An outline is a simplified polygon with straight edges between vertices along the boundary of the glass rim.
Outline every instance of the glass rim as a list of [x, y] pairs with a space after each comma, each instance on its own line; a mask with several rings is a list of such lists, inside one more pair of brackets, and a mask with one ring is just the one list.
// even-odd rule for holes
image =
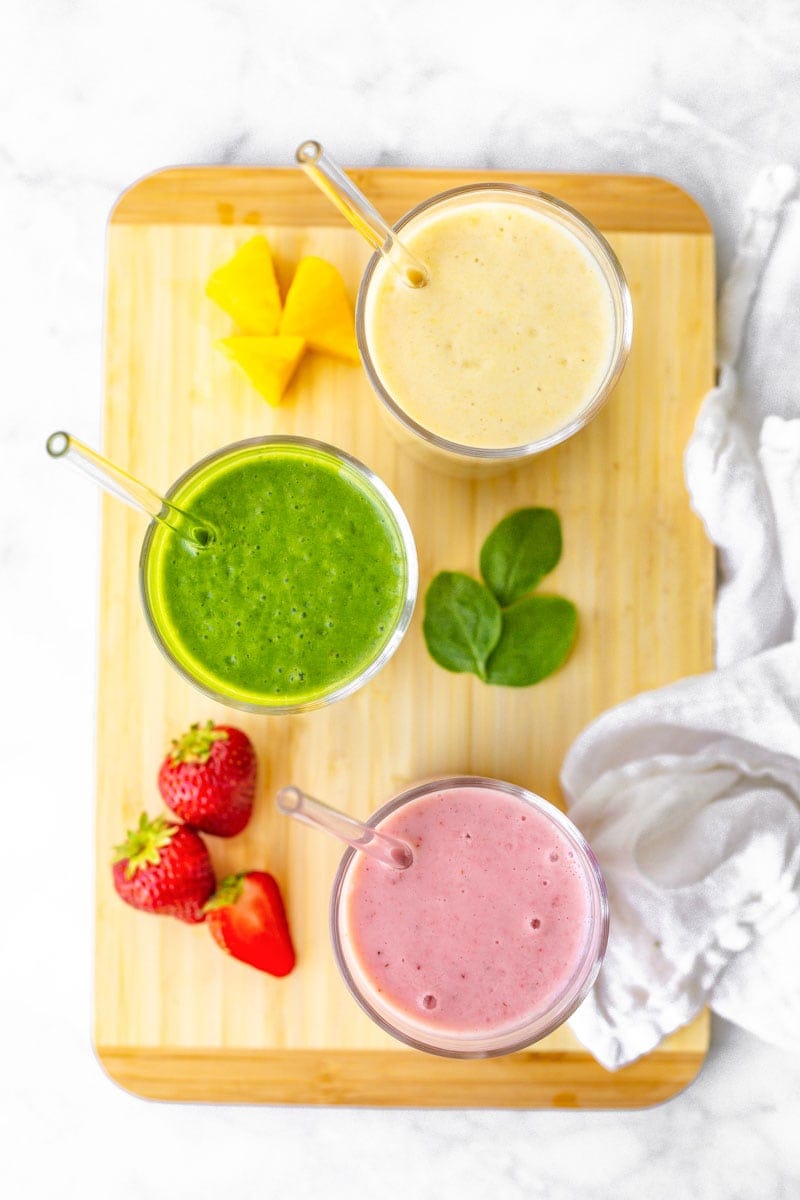
[[602, 271], [606, 284], [610, 278], [618, 295], [613, 295], [616, 350], [592, 399], [566, 424], [547, 436], [527, 443], [505, 447], [479, 447], [456, 442], [433, 432], [406, 413], [383, 384], [370, 352], [366, 329], [366, 311], [370, 284], [382, 259], [377, 250], [370, 258], [362, 276], [356, 301], [356, 338], [363, 366], [373, 390], [392, 416], [409, 432], [429, 445], [452, 456], [477, 462], [500, 463], [526, 460], [564, 442], [587, 425], [604, 405], [622, 373], [631, 347], [633, 330], [633, 311], [630, 290], [620, 262], [610, 244], [597, 227], [575, 208], [551, 194], [524, 185], [501, 181], [459, 185], [429, 197], [404, 214], [392, 227], [397, 232], [430, 208], [461, 196], [492, 191], [532, 199], [545, 209], [552, 209], [578, 227], [591, 244], [592, 254]]
[[140, 594], [147, 626], [158, 647], [181, 676], [212, 700], [241, 711], [278, 716], [308, 712], [348, 697], [372, 679], [392, 657], [402, 641], [410, 623], [417, 597], [419, 574], [416, 546], [410, 524], [400, 503], [383, 479], [362, 462], [346, 451], [320, 440], [294, 434], [273, 434], [238, 440], [210, 452], [186, 469], [170, 486], [164, 494], [168, 500], [190, 479], [210, 464], [229, 455], [253, 447], [282, 445], [315, 451], [332, 459], [361, 477], [369, 489], [376, 492], [394, 522], [404, 557], [406, 574], [403, 602], [392, 629], [380, 650], [358, 673], [330, 691], [309, 700], [294, 703], [266, 704], [231, 696], [199, 680], [172, 652], [160, 633], [149, 602], [146, 580], [146, 565], [158, 523], [152, 519], [145, 533], [140, 552], [138, 568]]
[[579, 855], [591, 902], [590, 927], [581, 961], [563, 990], [543, 1012], [530, 1019], [494, 1033], [467, 1036], [448, 1033], [437, 1039], [435, 1031], [417, 1026], [410, 1030], [401, 1029], [373, 1005], [361, 989], [348, 963], [339, 920], [349, 868], [358, 851], [349, 847], [341, 858], [332, 887], [329, 914], [329, 929], [336, 963], [348, 991], [359, 1006], [384, 1032], [415, 1049], [445, 1057], [461, 1059], [490, 1058], [520, 1051], [550, 1034], [570, 1017], [586, 997], [600, 970], [607, 945], [609, 928], [609, 909], [607, 889], [598, 860], [585, 837], [565, 813], [541, 796], [519, 785], [483, 776], [464, 775], [436, 778], [404, 790], [370, 815], [365, 823], [373, 827], [399, 808], [427, 794], [467, 787], [503, 792], [525, 802], [552, 821]]

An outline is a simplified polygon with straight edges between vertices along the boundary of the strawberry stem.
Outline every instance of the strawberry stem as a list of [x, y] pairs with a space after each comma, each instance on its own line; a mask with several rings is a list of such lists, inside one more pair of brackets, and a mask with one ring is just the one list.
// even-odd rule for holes
[[215, 742], [229, 739], [226, 730], [215, 728], [213, 721], [209, 720], [202, 728], [199, 723], [193, 723], [188, 732], [178, 739], [172, 739], [172, 749], [169, 754], [170, 761], [174, 764], [183, 763], [206, 763], [210, 756]]
[[125, 842], [114, 848], [113, 864], [128, 859], [125, 874], [127, 880], [131, 879], [137, 870], [147, 865], [157, 865], [160, 860], [160, 851], [169, 844], [178, 827], [174, 822], [170, 822], [163, 814], [152, 820], [143, 812], [140, 817], [138, 827], [127, 832]]
[[203, 913], [235, 904], [241, 895], [246, 872], [228, 876], [218, 885], [217, 889], [203, 907]]

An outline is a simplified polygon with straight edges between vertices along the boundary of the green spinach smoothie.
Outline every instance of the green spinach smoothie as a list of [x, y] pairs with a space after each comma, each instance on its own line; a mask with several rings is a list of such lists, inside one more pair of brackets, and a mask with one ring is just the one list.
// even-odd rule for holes
[[155, 636], [175, 664], [203, 689], [231, 704], [261, 708], [310, 707], [359, 678], [393, 641], [396, 645], [409, 619], [417, 571], [406, 550], [411, 535], [395, 501], [382, 495], [359, 465], [318, 444], [296, 440], [270, 439], [239, 443], [198, 464], [170, 491], [170, 500], [217, 531], [212, 543], [199, 550], [162, 525], [151, 527], [142, 552], [142, 576], [145, 605]]

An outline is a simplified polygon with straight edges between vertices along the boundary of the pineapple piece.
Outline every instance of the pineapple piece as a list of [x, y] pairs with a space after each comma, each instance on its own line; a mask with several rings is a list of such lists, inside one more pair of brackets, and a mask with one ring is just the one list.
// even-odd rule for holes
[[354, 317], [343, 278], [337, 269], [327, 261], [313, 255], [302, 259], [297, 268], [287, 295], [279, 326], [280, 335], [297, 335], [304, 338], [311, 349], [336, 356], [351, 362], [359, 361], [354, 325]]
[[303, 338], [296, 336], [233, 336], [216, 341], [214, 345], [239, 367], [259, 393], [273, 406], [278, 406], [303, 354], [306, 344]]
[[277, 332], [281, 314], [281, 300], [269, 243], [263, 235], [256, 235], [240, 246], [229, 261], [213, 272], [206, 283], [206, 295], [233, 318], [242, 331], [250, 334], [268, 336]]

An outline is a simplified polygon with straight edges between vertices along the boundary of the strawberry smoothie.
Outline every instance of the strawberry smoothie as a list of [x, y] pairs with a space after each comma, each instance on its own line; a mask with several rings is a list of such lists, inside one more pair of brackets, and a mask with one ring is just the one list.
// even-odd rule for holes
[[439, 1053], [500, 1053], [532, 1042], [566, 1018], [588, 989], [604, 950], [607, 922], [604, 890], [595, 861], [578, 831], [553, 807], [524, 790], [487, 779], [444, 780], [407, 793], [372, 820], [379, 829], [409, 843], [415, 857], [407, 870], [392, 870], [360, 853], [349, 858], [334, 907], [334, 933], [346, 980], [366, 1010], [400, 1039]]

